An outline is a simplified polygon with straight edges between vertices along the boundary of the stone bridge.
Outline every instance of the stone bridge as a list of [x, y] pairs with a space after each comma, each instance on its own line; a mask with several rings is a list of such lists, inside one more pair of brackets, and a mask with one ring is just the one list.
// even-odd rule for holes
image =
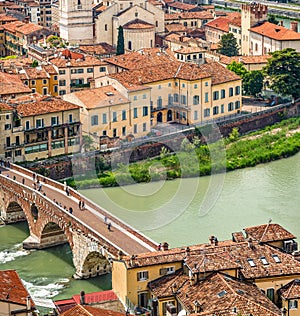
[[[23, 243], [24, 249], [41, 249], [69, 242], [73, 256], [73, 262], [76, 269], [75, 278], [87, 278], [111, 272], [110, 258], [115, 258], [123, 254], [130, 255], [157, 250], [157, 243], [151, 240], [94, 203], [87, 199], [76, 191], [68, 187], [70, 195], [66, 195], [66, 187], [62, 184], [45, 177], [37, 176], [27, 169], [11, 164], [9, 168], [1, 168], [0, 181], [0, 208], [2, 220], [6, 223], [14, 223], [20, 221], [27, 221], [29, 227], [30, 235]], [[80, 210], [78, 205], [80, 200], [85, 202], [85, 210]], [[107, 228], [107, 223], [111, 223], [111, 230]], [[73, 212], [68, 211], [71, 207]], [[42, 187], [40, 192], [38, 186]]]

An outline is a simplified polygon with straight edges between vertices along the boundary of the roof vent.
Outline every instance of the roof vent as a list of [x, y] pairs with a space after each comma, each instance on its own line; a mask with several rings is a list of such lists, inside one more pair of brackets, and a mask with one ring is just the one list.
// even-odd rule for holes
[[106, 92], [105, 94], [108, 96], [112, 96], [115, 95], [111, 92]]

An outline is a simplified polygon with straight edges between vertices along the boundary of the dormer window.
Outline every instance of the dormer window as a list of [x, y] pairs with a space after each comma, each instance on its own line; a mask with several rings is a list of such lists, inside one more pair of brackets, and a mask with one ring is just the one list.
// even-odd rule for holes
[[253, 260], [254, 259], [249, 259], [251, 258], [247, 259], [248, 262], [251, 267], [255, 267], [256, 266]]
[[221, 298], [227, 294], [226, 290], [224, 290], [220, 292], [217, 294], [218, 297]]
[[262, 262], [264, 265], [268, 265], [269, 264], [265, 257], [263, 256], [260, 258]]

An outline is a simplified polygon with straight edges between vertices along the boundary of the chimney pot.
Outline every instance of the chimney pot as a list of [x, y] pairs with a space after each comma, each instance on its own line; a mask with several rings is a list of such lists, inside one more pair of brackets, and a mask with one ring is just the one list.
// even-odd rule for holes
[[290, 25], [290, 29], [295, 32], [298, 32], [298, 22], [296, 21], [291, 21]]
[[169, 245], [167, 244], [169, 243], [165, 242], [162, 244], [162, 247], [164, 251], [168, 250]]
[[86, 292], [82, 291], [80, 293], [80, 303], [81, 305], [85, 305], [85, 293]]

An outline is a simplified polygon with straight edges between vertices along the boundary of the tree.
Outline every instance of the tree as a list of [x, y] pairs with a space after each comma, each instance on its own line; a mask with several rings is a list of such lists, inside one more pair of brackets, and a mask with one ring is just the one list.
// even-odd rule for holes
[[239, 76], [243, 78], [244, 75], [248, 72], [242, 63], [234, 61], [232, 61], [228, 66], [227, 64], [227, 69], [231, 70], [232, 71], [238, 75]]
[[279, 23], [279, 22], [274, 15], [270, 15], [268, 18], [268, 22], [273, 23], [273, 24], [278, 25]]
[[229, 34], [224, 34], [221, 38], [220, 43], [219, 41], [218, 53], [231, 57], [232, 56], [237, 56], [239, 50], [236, 39], [232, 33], [227, 33]]
[[85, 151], [87, 152], [91, 150], [93, 150], [92, 143], [93, 145], [93, 140], [91, 136], [87, 135], [83, 135], [82, 140], [83, 146]]
[[267, 76], [268, 86], [275, 92], [284, 95], [290, 95], [294, 98], [299, 98], [300, 96], [300, 55], [295, 49], [289, 48], [284, 49], [284, 50], [271, 53], [272, 57], [268, 61], [267, 65], [263, 69], [264, 74]]
[[38, 66], [39, 64], [37, 60], [33, 60], [33, 63], [32, 61], [31, 67], [35, 67], [34, 68]]
[[253, 96], [257, 96], [262, 91], [263, 87], [264, 76], [260, 70], [256, 70], [248, 72], [243, 76], [243, 82], [242, 80], [243, 86], [243, 90], [244, 94]]
[[121, 26], [119, 26], [118, 31], [118, 35], [117, 48], [116, 55], [119, 55], [124, 54], [125, 51], [124, 46], [124, 36], [123, 27]]

